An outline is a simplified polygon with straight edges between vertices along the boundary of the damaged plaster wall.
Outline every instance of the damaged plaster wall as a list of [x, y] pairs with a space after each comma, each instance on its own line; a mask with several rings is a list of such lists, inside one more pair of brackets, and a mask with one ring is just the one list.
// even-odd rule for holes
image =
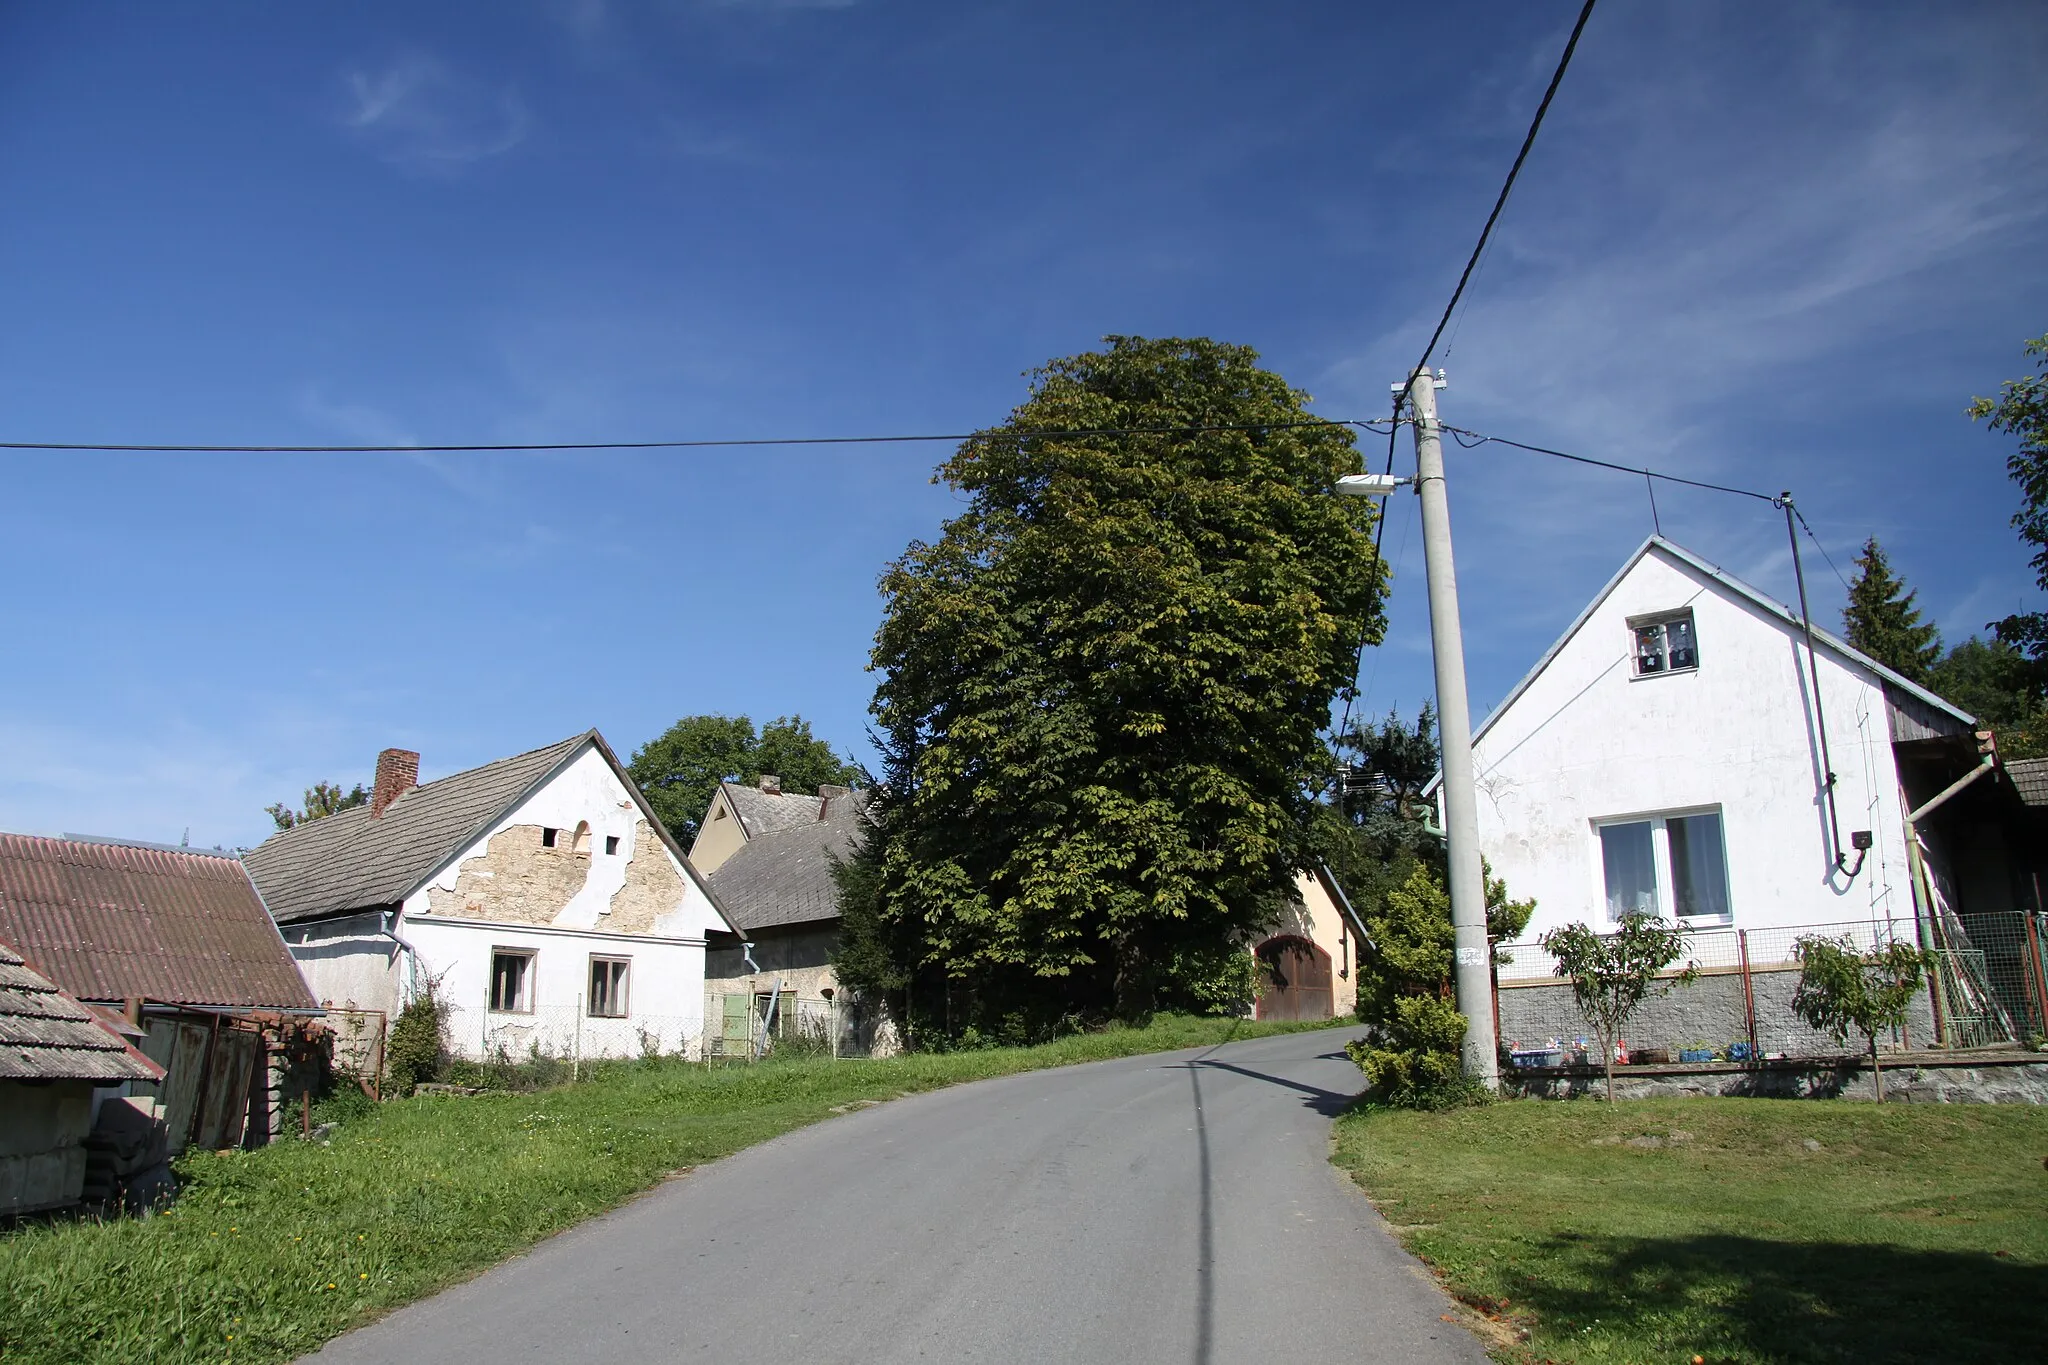
[[624, 884], [612, 895], [607, 910], [600, 915], [599, 927], [614, 933], [639, 934], [653, 933], [662, 919], [678, 908], [685, 894], [684, 879], [662, 842], [644, 818], [636, 822], [632, 838], [632, 857], [626, 869]]
[[568, 831], [561, 832], [554, 848], [543, 847], [541, 825], [512, 825], [493, 833], [481, 854], [461, 861], [453, 888], [430, 887], [429, 907], [432, 914], [509, 923], [552, 924], [591, 877], [592, 857], [570, 851]]

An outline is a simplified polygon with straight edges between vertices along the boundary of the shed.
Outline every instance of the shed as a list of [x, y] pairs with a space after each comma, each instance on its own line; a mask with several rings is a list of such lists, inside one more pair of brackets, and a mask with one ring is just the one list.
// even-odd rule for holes
[[26, 964], [21, 954], [0, 942], [0, 1216], [68, 1206], [79, 1201], [85, 1180], [87, 1135], [92, 1121], [94, 1088], [162, 1080], [163, 1069], [131, 1047], [84, 1005]]
[[321, 1012], [242, 864], [230, 854], [77, 836], [54, 838], [0, 833], [0, 934], [76, 1000], [125, 1011], [145, 1034], [139, 1048], [168, 1071], [159, 1083], [132, 1082], [127, 1090], [162, 1100], [174, 1151], [191, 1144], [215, 1147], [260, 1143], [280, 1129], [287, 1108], [308, 1088], [307, 1026]]

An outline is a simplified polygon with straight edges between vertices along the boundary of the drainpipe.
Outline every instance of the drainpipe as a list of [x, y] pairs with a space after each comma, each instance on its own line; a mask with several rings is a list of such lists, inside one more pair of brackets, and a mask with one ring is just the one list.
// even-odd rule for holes
[[378, 934], [392, 941], [409, 956], [410, 973], [407, 983], [407, 1001], [401, 1003], [407, 1003], [418, 983], [420, 956], [418, 950], [393, 930], [394, 916], [392, 912], [386, 911], [380, 914]]

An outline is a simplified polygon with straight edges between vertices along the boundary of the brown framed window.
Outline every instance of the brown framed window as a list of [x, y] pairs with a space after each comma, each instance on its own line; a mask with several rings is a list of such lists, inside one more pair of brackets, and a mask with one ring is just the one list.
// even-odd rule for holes
[[593, 956], [590, 961], [587, 1014], [595, 1018], [625, 1018], [630, 1013], [630, 958]]
[[494, 948], [492, 952], [489, 1009], [495, 1012], [532, 1013], [534, 1008], [534, 951], [527, 949]]

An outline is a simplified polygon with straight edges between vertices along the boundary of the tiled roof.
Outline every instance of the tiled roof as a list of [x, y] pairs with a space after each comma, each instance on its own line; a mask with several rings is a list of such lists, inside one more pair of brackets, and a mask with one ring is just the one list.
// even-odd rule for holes
[[398, 904], [448, 858], [597, 735], [593, 730], [541, 748], [423, 784], [404, 793], [375, 818], [364, 805], [281, 831], [243, 857], [272, 915], [281, 923]]
[[808, 798], [814, 810], [810, 821], [754, 837], [710, 875], [710, 882], [730, 920], [742, 931], [835, 919], [839, 914], [831, 861], [848, 857], [865, 834], [865, 792], [832, 799], [822, 820], [817, 816], [818, 798]]
[[119, 1000], [137, 996], [168, 1003], [227, 1007], [310, 1009], [316, 1004], [241, 863], [230, 856], [0, 833], [0, 939], [10, 942], [68, 992], [85, 1000]]
[[2007, 760], [2003, 766], [2022, 799], [2029, 806], [2048, 807], [2048, 758]]
[[725, 781], [721, 786], [740, 819], [743, 833], [751, 840], [770, 833], [818, 823], [821, 797], [791, 792], [775, 795], [764, 793], [755, 785]]
[[0, 942], [0, 1079], [27, 1080], [158, 1081], [164, 1076], [161, 1068], [130, 1048], [122, 1038], [102, 1024], [91, 1011], [24, 963], [23, 957]]

